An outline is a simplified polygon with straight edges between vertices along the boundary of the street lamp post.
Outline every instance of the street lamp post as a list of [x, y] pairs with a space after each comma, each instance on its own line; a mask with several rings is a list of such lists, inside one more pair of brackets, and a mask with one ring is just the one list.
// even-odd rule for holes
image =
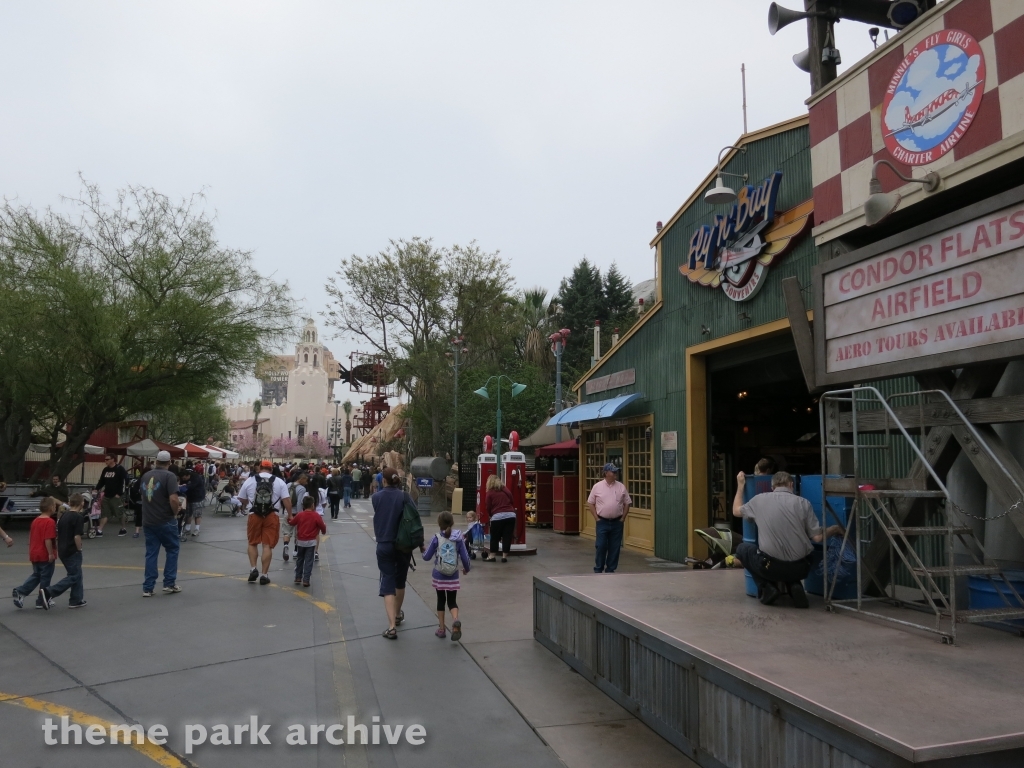
[[[556, 359], [556, 381], [555, 402], [554, 406], [556, 415], [563, 410], [561, 371], [562, 356], [567, 338], [571, 333], [570, 329], [562, 329], [550, 335], [549, 339], [552, 343], [552, 350]], [[560, 443], [562, 435], [561, 430], [561, 424], [556, 424], [556, 443]], [[560, 462], [557, 455], [554, 459], [554, 473], [558, 475], [560, 468]]]
[[450, 360], [449, 366], [454, 370], [454, 434], [453, 461], [460, 464], [458, 436], [458, 395], [459, 389], [458, 385], [459, 375], [459, 371], [462, 364], [461, 355], [468, 352], [463, 335], [451, 339], [451, 351], [444, 353]]
[[492, 381], [497, 380], [497, 401], [496, 424], [496, 432], [495, 449], [499, 474], [501, 470], [501, 421], [502, 417], [501, 406], [501, 383], [502, 379], [507, 380], [511, 385], [512, 396], [513, 398], [524, 391], [527, 387], [523, 384], [516, 383], [512, 379], [505, 375], [496, 375], [489, 378], [482, 387], [474, 391], [474, 393], [486, 399], [489, 399], [488, 387]]
[[340, 401], [336, 399], [334, 402], [336, 407], [336, 412], [333, 427], [334, 444], [333, 446], [336, 463], [338, 461], [339, 437], [339, 423], [338, 412]]

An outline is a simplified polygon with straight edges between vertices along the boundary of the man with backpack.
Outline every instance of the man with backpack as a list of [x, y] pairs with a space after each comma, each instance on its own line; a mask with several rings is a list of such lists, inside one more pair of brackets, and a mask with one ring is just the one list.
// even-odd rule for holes
[[[248, 553], [251, 569], [248, 579], [248, 583], [254, 583], [258, 578], [261, 585], [270, 584], [269, 571], [273, 549], [278, 542], [280, 531], [280, 513], [290, 514], [292, 509], [288, 486], [282, 479], [272, 474], [272, 463], [268, 460], [263, 460], [259, 469], [248, 478], [238, 493], [243, 514], [250, 507], [247, 524]], [[257, 567], [258, 554], [261, 560], [262, 574]], [[262, 544], [262, 554], [257, 550]]]
[[[287, 485], [291, 508], [293, 510], [301, 511], [303, 508], [303, 500], [308, 492], [309, 479], [308, 475], [304, 473], [300, 473], [293, 482]], [[296, 532], [294, 525], [287, 523], [287, 516], [284, 531], [284, 539], [283, 558], [286, 563], [289, 559], [289, 545]], [[297, 557], [298, 542], [296, 538], [295, 544]]]
[[376, 554], [380, 575], [379, 595], [383, 597], [389, 625], [382, 635], [386, 639], [397, 639], [397, 626], [404, 621], [403, 605], [407, 576], [413, 550], [418, 548], [422, 553], [425, 549], [422, 523], [414, 501], [401, 487], [401, 476], [393, 467], [383, 469], [382, 478], [384, 487], [371, 498], [374, 511], [373, 523], [376, 542]]

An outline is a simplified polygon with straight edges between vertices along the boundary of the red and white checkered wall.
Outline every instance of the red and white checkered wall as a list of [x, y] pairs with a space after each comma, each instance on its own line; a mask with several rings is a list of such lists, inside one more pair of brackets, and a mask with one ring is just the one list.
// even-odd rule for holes
[[[872, 163], [886, 158], [905, 174], [919, 176], [947, 165], [1024, 130], [1024, 0], [947, 0], [948, 9], [918, 28], [899, 34], [890, 50], [883, 52], [865, 69], [847, 79], [838, 88], [810, 106], [810, 136], [816, 226], [862, 206], [867, 197]], [[882, 105], [885, 91], [901, 61], [922, 39], [944, 29], [961, 29], [971, 34], [981, 44], [986, 66], [984, 92], [976, 118], [952, 150], [931, 164], [911, 168], [895, 160], [884, 145], [882, 129]], [[883, 172], [878, 175], [886, 192], [902, 185], [894, 176]]]

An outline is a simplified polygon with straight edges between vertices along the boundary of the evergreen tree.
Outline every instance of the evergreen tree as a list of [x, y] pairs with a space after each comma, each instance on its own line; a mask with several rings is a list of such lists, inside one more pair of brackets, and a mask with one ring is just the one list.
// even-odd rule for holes
[[561, 281], [557, 302], [560, 309], [562, 326], [570, 329], [573, 333], [563, 356], [563, 367], [572, 379], [572, 375], [580, 375], [589, 369], [593, 350], [592, 331], [595, 320], [600, 320], [603, 326], [608, 318], [602, 278], [599, 269], [584, 257], [574, 268], [570, 276]]
[[[610, 347], [611, 335], [616, 327], [622, 335], [630, 328], [637, 318], [631, 285], [625, 276], [618, 270], [617, 266], [613, 263], [604, 277], [603, 286], [607, 328], [603, 330], [602, 352]], [[605, 346], [604, 331], [607, 331], [607, 342], [609, 346]]]

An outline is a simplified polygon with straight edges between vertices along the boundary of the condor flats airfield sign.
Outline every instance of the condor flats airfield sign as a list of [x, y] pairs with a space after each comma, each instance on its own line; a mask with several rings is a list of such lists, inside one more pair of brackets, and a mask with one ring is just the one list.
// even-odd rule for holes
[[822, 386], [1016, 356], [1024, 353], [1024, 188], [1020, 188], [819, 266], [814, 270], [816, 377]]

